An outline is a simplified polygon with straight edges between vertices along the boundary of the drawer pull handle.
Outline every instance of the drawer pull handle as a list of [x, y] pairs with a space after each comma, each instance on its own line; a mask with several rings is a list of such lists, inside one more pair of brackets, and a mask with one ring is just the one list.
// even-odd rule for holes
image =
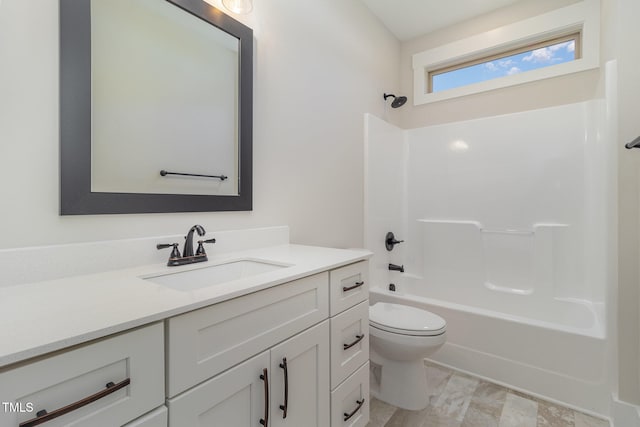
[[268, 369], [264, 367], [263, 374], [259, 376], [264, 382], [264, 391], [265, 395], [264, 408], [264, 418], [260, 420], [260, 424], [266, 427], [268, 426], [269, 410], [269, 388], [268, 373]]
[[76, 402], [51, 412], [44, 410], [38, 411], [37, 417], [19, 424], [19, 427], [31, 427], [39, 425], [66, 414], [71, 412], [96, 401], [113, 393], [129, 385], [131, 381], [129, 377], [118, 384], [111, 382], [107, 383], [105, 389], [101, 391]]
[[347, 421], [355, 415], [360, 409], [361, 408], [365, 401], [364, 397], [362, 400], [356, 400], [357, 406], [351, 413], [345, 413], [343, 414], [344, 418], [344, 421]]
[[284, 371], [284, 405], [280, 405], [279, 407], [283, 412], [283, 418], [284, 420], [287, 416], [288, 404], [288, 374], [287, 359], [283, 357], [283, 363], [279, 364], [279, 367], [283, 369]]
[[355, 282], [355, 285], [348, 287], [343, 287], [343, 292], [345, 292], [353, 290], [358, 288], [364, 285], [364, 281], [358, 281], [360, 282]]
[[356, 335], [356, 340], [349, 344], [343, 344], [344, 351], [354, 346], [360, 342], [364, 337], [366, 335], [362, 334], [360, 335]]

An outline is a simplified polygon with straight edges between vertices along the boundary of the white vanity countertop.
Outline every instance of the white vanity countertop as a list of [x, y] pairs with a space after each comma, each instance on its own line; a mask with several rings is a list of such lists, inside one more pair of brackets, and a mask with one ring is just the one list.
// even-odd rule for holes
[[[176, 267], [167, 267], [164, 263], [60, 279], [0, 288], [0, 367], [150, 323], [320, 272], [369, 258], [371, 253], [365, 250], [336, 249], [286, 244], [266, 248], [254, 249], [210, 257], [208, 262]], [[175, 273], [242, 259], [251, 259], [291, 265], [277, 270], [195, 290], [182, 291], [163, 286], [141, 278], [161, 274]]]

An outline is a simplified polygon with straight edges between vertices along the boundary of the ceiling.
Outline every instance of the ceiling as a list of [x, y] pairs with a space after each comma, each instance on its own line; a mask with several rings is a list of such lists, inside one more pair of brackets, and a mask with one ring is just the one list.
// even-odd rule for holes
[[362, 0], [368, 7], [399, 40], [404, 41], [469, 19], [520, 1], [521, 0], [451, 0], [447, 1], [437, 0]]

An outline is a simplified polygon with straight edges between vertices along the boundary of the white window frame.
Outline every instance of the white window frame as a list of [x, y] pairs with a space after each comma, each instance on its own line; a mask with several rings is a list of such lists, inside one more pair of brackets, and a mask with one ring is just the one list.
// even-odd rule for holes
[[[414, 83], [414, 105], [420, 105], [516, 85], [538, 80], [599, 68], [600, 32], [600, 0], [583, 0], [583, 1], [537, 16], [422, 52], [413, 55]], [[429, 72], [462, 63], [512, 50], [524, 46], [579, 31], [582, 37], [581, 50], [581, 57], [573, 61], [516, 74], [433, 93], [428, 93]]]

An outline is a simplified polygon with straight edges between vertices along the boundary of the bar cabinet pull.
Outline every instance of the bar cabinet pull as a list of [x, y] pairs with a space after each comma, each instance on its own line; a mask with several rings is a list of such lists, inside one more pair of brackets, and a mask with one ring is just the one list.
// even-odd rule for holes
[[360, 342], [364, 337], [365, 335], [363, 334], [359, 334], [361, 335], [356, 335], [356, 340], [349, 344], [343, 344], [343, 349], [346, 350], [354, 346]]
[[282, 411], [283, 409], [283, 418], [284, 420], [287, 416], [288, 404], [288, 374], [287, 359], [283, 357], [283, 361], [284, 362], [279, 365], [284, 371], [284, 405], [279, 406]]
[[347, 287], [343, 287], [343, 292], [346, 292], [360, 287], [364, 285], [364, 281], [358, 281], [360, 282], [355, 282], [355, 285], [353, 286]]
[[345, 413], [343, 414], [344, 418], [344, 421], [347, 421], [355, 415], [360, 409], [361, 408], [365, 401], [364, 397], [362, 400], [356, 400], [357, 406], [351, 413]]
[[128, 378], [115, 385], [112, 381], [107, 384], [105, 389], [83, 399], [71, 404], [48, 413], [45, 409], [37, 412], [37, 417], [19, 424], [19, 427], [31, 427], [39, 425], [66, 414], [76, 410], [96, 401], [109, 395], [129, 385], [131, 381]]
[[268, 426], [269, 412], [269, 405], [270, 407], [269, 398], [269, 390], [268, 373], [268, 369], [264, 367], [263, 374], [259, 376], [264, 382], [264, 391], [265, 395], [264, 408], [264, 418], [260, 420], [260, 424], [266, 427]]

